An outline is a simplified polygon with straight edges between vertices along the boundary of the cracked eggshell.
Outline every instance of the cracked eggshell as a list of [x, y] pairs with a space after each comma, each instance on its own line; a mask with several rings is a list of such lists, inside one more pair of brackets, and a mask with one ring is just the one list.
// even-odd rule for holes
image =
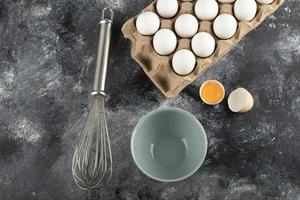
[[228, 103], [229, 109], [233, 112], [239, 113], [243, 113], [247, 112], [251, 110], [254, 104], [254, 100], [250, 92], [248, 91], [244, 88], [237, 88], [237, 89], [231, 92], [228, 98]]

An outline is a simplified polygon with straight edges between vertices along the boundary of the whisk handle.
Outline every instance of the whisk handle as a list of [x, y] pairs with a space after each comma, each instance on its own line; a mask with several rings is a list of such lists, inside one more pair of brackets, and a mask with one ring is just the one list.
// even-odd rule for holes
[[[112, 28], [113, 12], [110, 8], [104, 8], [102, 12], [102, 18], [100, 22], [99, 23], [100, 27], [99, 38], [99, 43], [98, 47], [97, 60], [93, 88], [92, 95], [99, 94], [105, 95], [105, 84], [107, 71], [107, 67], [109, 58], [109, 54], [111, 37]], [[107, 17], [106, 14], [110, 14]]]

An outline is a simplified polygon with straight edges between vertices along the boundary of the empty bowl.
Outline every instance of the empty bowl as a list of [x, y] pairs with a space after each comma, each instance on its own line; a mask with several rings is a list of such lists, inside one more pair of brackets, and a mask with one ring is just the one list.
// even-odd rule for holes
[[131, 140], [131, 152], [134, 160], [139, 169], [147, 176], [153, 179], [164, 182], [172, 182], [182, 180], [192, 175], [199, 169], [205, 158], [207, 150], [207, 139], [205, 131], [199, 121], [190, 113], [180, 109], [174, 108], [165, 108], [153, 111], [149, 113], [140, 120], [134, 129]]

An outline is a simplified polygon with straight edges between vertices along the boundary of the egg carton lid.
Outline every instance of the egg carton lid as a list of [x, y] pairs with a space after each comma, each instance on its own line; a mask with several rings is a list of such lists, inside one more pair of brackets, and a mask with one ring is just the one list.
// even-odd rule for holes
[[[136, 19], [138, 15], [126, 21], [122, 28], [123, 35], [131, 41], [131, 56], [142, 68], [147, 75], [161, 92], [163, 93], [166, 98], [171, 99], [175, 98], [184, 88], [198, 78], [201, 74], [215, 63], [241, 40], [244, 36], [263, 22], [265, 18], [275, 12], [284, 1], [285, 0], [274, 0], [270, 5], [264, 5], [257, 3], [258, 6], [255, 18], [248, 22], [242, 21], [238, 21], [238, 28], [236, 33], [232, 38], [225, 40], [220, 39], [215, 36], [212, 29], [213, 21], [202, 21], [198, 20], [199, 24], [199, 28], [198, 32], [202, 31], [210, 33], [216, 39], [216, 48], [213, 54], [206, 58], [202, 58], [196, 57], [197, 63], [193, 72], [185, 76], [180, 76], [173, 71], [171, 63], [172, 58], [175, 52], [180, 49], [191, 49], [190, 45], [191, 39], [184, 39], [177, 36], [178, 42], [177, 48], [171, 55], [163, 56], [157, 54], [153, 48], [152, 43], [153, 36], [145, 36], [140, 34], [137, 30], [135, 25]], [[187, 13], [195, 15], [193, 9], [196, 1], [188, 2], [179, 1], [179, 10], [175, 17], [168, 19], [161, 18], [158, 14], [161, 22], [160, 29], [167, 28], [175, 32], [174, 25], [176, 18], [182, 14], [187, 14]], [[225, 4], [219, 3], [219, 13], [218, 15], [227, 13], [233, 15], [233, 7], [234, 3], [229, 3]], [[157, 13], [155, 7], [156, 1], [154, 1], [141, 12], [152, 11]]]

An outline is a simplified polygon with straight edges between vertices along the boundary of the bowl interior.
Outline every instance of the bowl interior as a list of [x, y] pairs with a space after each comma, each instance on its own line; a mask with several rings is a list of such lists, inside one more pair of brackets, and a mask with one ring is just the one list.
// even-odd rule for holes
[[168, 182], [181, 180], [193, 174], [201, 165], [205, 158], [207, 147], [207, 140], [205, 132], [201, 124], [194, 116], [187, 112], [179, 109], [171, 108], [161, 109], [151, 112], [139, 121], [133, 132], [131, 144], [131, 149], [134, 160], [142, 172], [154, 179]]

